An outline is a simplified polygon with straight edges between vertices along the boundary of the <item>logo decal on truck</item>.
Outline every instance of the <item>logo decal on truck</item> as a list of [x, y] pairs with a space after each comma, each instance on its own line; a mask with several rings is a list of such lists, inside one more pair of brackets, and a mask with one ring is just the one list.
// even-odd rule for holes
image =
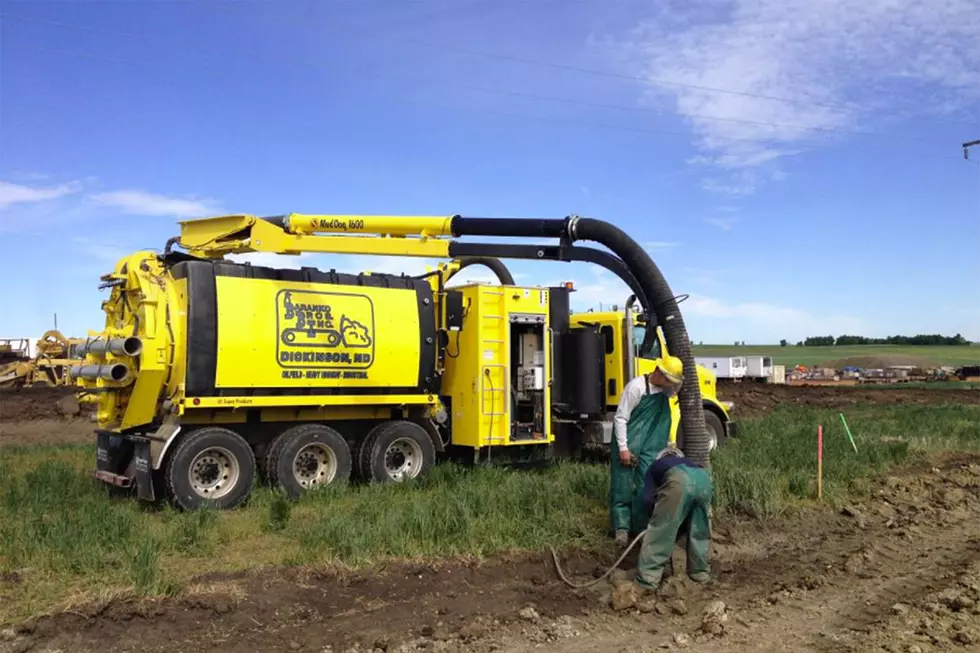
[[283, 378], [367, 378], [366, 370], [371, 367], [374, 357], [374, 313], [371, 298], [361, 294], [325, 292], [301, 290], [282, 290], [276, 295], [277, 335], [277, 362], [283, 369]]

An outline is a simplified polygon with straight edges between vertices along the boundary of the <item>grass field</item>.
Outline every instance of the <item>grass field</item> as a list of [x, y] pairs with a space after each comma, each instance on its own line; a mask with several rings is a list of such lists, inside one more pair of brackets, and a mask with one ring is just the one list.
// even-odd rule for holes
[[[542, 550], [545, 545], [591, 549], [602, 546], [605, 540], [608, 472], [603, 464], [564, 464], [537, 471], [441, 465], [422, 481], [399, 485], [332, 487], [293, 504], [269, 489], [258, 490], [247, 508], [227, 513], [179, 513], [109, 496], [85, 476], [95, 457], [91, 447], [8, 448], [0, 461], [0, 573], [3, 579], [17, 578], [17, 582], [4, 585], [0, 622], [7, 623], [50, 610], [121, 594], [164, 595], [186, 592], [193, 576], [208, 572], [231, 572], [268, 565], [359, 566], [396, 558], [482, 557], [505, 551]], [[714, 465], [717, 515], [759, 519], [776, 517], [810, 503], [814, 494], [815, 424], [825, 423], [825, 491], [827, 502], [840, 502], [863, 489], [867, 477], [931, 450], [980, 448], [980, 406], [939, 405], [923, 407], [856, 407], [847, 414], [859, 448], [856, 454], [846, 440], [835, 412], [795, 407], [780, 409], [765, 419], [743, 422], [743, 435], [716, 455]]]
[[773, 357], [776, 364], [790, 366], [801, 365], [812, 366], [854, 357], [901, 358], [910, 357], [921, 360], [922, 364], [959, 366], [980, 364], [980, 345], [966, 346], [920, 346], [874, 345], [800, 347], [791, 345], [786, 347], [775, 345], [748, 345], [744, 346], [724, 345], [700, 345], [694, 347], [694, 356], [734, 356], [761, 355]]

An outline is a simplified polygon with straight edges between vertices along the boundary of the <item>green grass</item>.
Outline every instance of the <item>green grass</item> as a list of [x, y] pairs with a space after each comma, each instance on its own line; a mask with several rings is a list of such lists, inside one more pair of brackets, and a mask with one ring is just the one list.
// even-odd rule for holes
[[700, 345], [694, 347], [694, 356], [709, 356], [760, 355], [773, 357], [776, 364], [790, 366], [800, 365], [811, 366], [852, 357], [867, 356], [912, 356], [920, 358], [931, 364], [956, 366], [980, 364], [980, 345], [966, 346], [910, 346], [888, 345], [868, 345], [816, 347], [798, 347], [793, 345], [782, 347], [778, 345], [749, 345], [745, 346], [723, 345]]
[[[0, 464], [0, 573], [16, 573], [21, 581], [4, 586], [4, 601], [0, 603], [0, 622], [8, 623], [70, 603], [97, 599], [108, 594], [169, 595], [188, 590], [194, 576], [208, 572], [233, 572], [265, 565], [361, 566], [394, 559], [437, 559], [449, 556], [482, 557], [508, 551], [541, 550], [547, 545], [593, 549], [605, 544], [608, 474], [606, 465], [563, 464], [540, 470], [518, 470], [440, 465], [423, 480], [399, 485], [334, 487], [291, 503], [280, 493], [263, 488], [256, 491], [249, 505], [237, 511], [184, 513], [148, 507], [130, 499], [110, 498], [105, 488], [90, 482], [85, 473], [94, 459], [91, 447], [6, 448]], [[980, 406], [855, 407], [846, 414], [859, 446], [857, 454], [848, 445], [837, 412], [794, 407], [779, 410], [765, 419], [744, 422], [742, 435], [715, 456], [714, 467], [717, 514], [758, 519], [774, 518], [812, 502], [815, 478], [815, 430], [818, 423], [825, 425], [825, 490], [829, 501], [839, 502], [862, 490], [868, 477], [933, 450], [980, 450]]]
[[736, 514], [756, 518], [767, 518], [781, 515], [805, 503], [816, 494], [817, 425], [822, 425], [824, 433], [824, 492], [830, 503], [839, 503], [862, 489], [868, 478], [929, 452], [948, 451], [980, 451], [980, 406], [934, 405], [929, 406], [876, 407], [858, 406], [845, 412], [845, 416], [854, 436], [857, 453], [851, 446], [840, 418], [840, 412], [796, 407], [781, 409], [764, 419], [743, 421], [741, 437], [729, 442], [714, 460], [716, 506], [721, 514]]

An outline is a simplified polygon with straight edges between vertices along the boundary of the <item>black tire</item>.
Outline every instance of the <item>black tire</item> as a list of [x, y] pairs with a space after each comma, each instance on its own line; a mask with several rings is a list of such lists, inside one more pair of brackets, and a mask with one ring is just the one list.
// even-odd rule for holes
[[[169, 456], [165, 469], [165, 488], [169, 499], [175, 507], [185, 510], [195, 510], [206, 506], [224, 510], [236, 508], [247, 499], [251, 491], [256, 473], [254, 453], [246, 441], [235, 432], [220, 427], [207, 427], [188, 434], [182, 438], [175, 451]], [[222, 485], [216, 476], [222, 476], [232, 486]], [[197, 480], [197, 489], [192, 479], [193, 475]]]
[[711, 410], [705, 408], [704, 413], [705, 423], [709, 438], [714, 435], [716, 442], [715, 448], [721, 448], [725, 443], [727, 439], [726, 430], [720, 418]]
[[285, 490], [290, 497], [297, 498], [310, 489], [349, 480], [352, 467], [352, 454], [346, 441], [335, 429], [319, 424], [303, 424], [286, 429], [270, 446], [267, 461], [267, 473], [271, 482]]
[[[358, 470], [361, 478], [366, 481], [378, 483], [398, 482], [407, 478], [420, 478], [426, 474], [435, 463], [436, 452], [428, 433], [419, 425], [408, 421], [398, 420], [382, 423], [371, 430], [359, 449], [358, 462]], [[396, 477], [389, 471], [389, 464], [403, 467]]]
[[279, 434], [268, 444], [262, 454], [261, 459], [257, 459], [257, 464], [264, 482], [268, 485], [276, 486], [276, 475], [272, 472], [274, 463], [272, 459], [273, 453], [282, 441], [283, 434]]

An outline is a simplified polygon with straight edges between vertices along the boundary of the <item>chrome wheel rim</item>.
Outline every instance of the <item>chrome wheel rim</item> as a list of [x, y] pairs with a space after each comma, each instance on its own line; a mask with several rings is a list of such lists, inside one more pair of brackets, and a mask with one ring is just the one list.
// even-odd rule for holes
[[296, 482], [304, 488], [328, 484], [336, 477], [338, 465], [336, 456], [332, 449], [322, 443], [311, 443], [301, 448], [294, 458], [293, 463], [293, 475]]
[[710, 452], [716, 449], [718, 445], [718, 435], [714, 428], [709, 427], [707, 428], [708, 436], [709, 452]]
[[199, 496], [206, 499], [218, 499], [227, 495], [236, 487], [240, 474], [240, 468], [237, 457], [228, 450], [222, 447], [211, 447], [199, 453], [192, 462], [189, 469], [189, 481], [194, 492]]
[[417, 477], [422, 467], [422, 448], [415, 440], [406, 437], [394, 440], [386, 449], [384, 460], [386, 472], [389, 478], [396, 481]]

